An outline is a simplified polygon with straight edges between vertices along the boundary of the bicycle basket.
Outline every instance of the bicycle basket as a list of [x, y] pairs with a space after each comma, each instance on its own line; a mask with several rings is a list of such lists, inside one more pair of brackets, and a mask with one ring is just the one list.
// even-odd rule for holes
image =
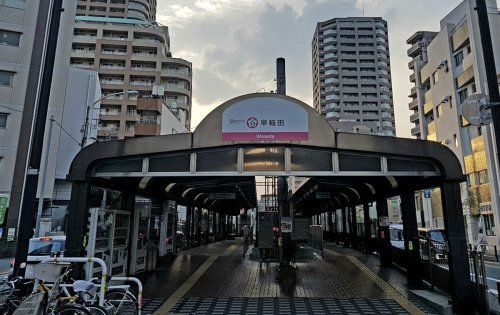
[[43, 308], [42, 308], [44, 297], [44, 293], [37, 293], [30, 296], [24, 300], [14, 312], [13, 315], [39, 315], [43, 314]]
[[50, 283], [54, 283], [66, 270], [70, 265], [66, 263], [56, 263], [48, 262], [46, 263], [41, 263], [35, 266], [34, 271], [34, 277], [39, 280]]

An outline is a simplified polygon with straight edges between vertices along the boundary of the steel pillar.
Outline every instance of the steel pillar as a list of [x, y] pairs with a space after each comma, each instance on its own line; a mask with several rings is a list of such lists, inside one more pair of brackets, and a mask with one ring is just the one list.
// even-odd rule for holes
[[[392, 263], [391, 247], [389, 231], [388, 220], [388, 209], [387, 202], [386, 198], [379, 198], [376, 202], [377, 215], [378, 227], [378, 239], [380, 259], [382, 265], [387, 266], [391, 265]], [[381, 219], [387, 219], [387, 224], [381, 225]]]
[[364, 226], [364, 241], [365, 245], [364, 245], [366, 253], [367, 252], [371, 252], [371, 247], [370, 243], [371, 235], [371, 223], [369, 213], [369, 206], [366, 202], [364, 205], [363, 203]]
[[341, 238], [344, 245], [346, 245], [347, 235], [347, 210], [345, 207], [341, 209], [342, 223], [342, 236]]
[[[64, 253], [65, 257], [84, 257], [85, 255], [86, 236], [88, 232], [87, 228], [89, 212], [89, 208], [88, 204], [90, 192], [90, 185], [86, 182], [73, 182], [72, 186], [71, 197], [65, 231], [66, 231], [66, 240]], [[83, 267], [78, 263], [77, 268], [74, 272], [74, 276], [83, 277]]]
[[415, 195], [414, 191], [405, 192], [400, 195], [401, 199], [401, 209], [403, 224], [403, 233], [405, 242], [405, 254], [407, 265], [407, 279], [409, 287], [420, 287], [422, 284], [422, 274], [420, 271], [421, 267], [420, 254], [420, 245], [418, 233], [418, 227], [416, 214]]
[[470, 270], [469, 266], [462, 206], [459, 182], [444, 182], [441, 186], [441, 194], [446, 235], [449, 250], [448, 259], [451, 285], [452, 289], [453, 311], [462, 314], [471, 314], [473, 306], [473, 295], [470, 289]]
[[350, 206], [351, 225], [350, 231], [351, 239], [351, 244], [353, 248], [357, 248], [358, 244], [357, 227], [357, 223], [356, 208], [357, 207], [353, 206], [351, 208]]

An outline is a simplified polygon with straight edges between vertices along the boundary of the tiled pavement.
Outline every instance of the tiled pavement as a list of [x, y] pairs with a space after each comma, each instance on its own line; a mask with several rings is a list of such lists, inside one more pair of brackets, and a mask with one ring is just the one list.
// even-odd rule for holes
[[[172, 307], [164, 308], [154, 314], [166, 314], [165, 308], [174, 313], [193, 314], [247, 314], [251, 313], [266, 314], [294, 313], [315, 314], [402, 314], [408, 312], [394, 300], [394, 292], [380, 287], [366, 271], [362, 272], [348, 257], [358, 255], [354, 250], [349, 252], [335, 246], [325, 246], [335, 255], [327, 253], [324, 260], [296, 263], [297, 284], [290, 287], [279, 286], [276, 281], [276, 263], [260, 263], [243, 258], [241, 240], [235, 240], [210, 244], [182, 252], [172, 263], [151, 274], [143, 276], [145, 303], [145, 315], [156, 309], [169, 297]], [[375, 262], [359, 254], [358, 261], [366, 260], [365, 264], [382, 279], [390, 278], [391, 285], [399, 286], [396, 291], [404, 290], [405, 278], [397, 273], [380, 269]], [[406, 301], [417, 310], [415, 303], [410, 302], [407, 294], [400, 294], [398, 301]]]

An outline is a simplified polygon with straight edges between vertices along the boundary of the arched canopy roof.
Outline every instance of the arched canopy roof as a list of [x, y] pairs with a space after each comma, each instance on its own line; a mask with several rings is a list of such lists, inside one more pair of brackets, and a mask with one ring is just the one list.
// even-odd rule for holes
[[[73, 181], [89, 181], [95, 185], [124, 190], [132, 190], [141, 194], [173, 199], [206, 207], [235, 209], [252, 207], [256, 204], [254, 176], [262, 175], [303, 176], [314, 178], [300, 190], [295, 200], [308, 200], [312, 188], [336, 192], [329, 204], [348, 204], [373, 199], [378, 195], [396, 194], [404, 189], [415, 189], [438, 185], [442, 181], [462, 181], [463, 177], [460, 164], [451, 150], [435, 142], [358, 134], [336, 133], [325, 119], [305, 103], [291, 97], [267, 93], [257, 93], [242, 96], [229, 100], [215, 109], [201, 122], [193, 133], [178, 134], [111, 141], [95, 143], [83, 149], [75, 158], [71, 166], [68, 178]], [[322, 203], [312, 203], [323, 208]]]

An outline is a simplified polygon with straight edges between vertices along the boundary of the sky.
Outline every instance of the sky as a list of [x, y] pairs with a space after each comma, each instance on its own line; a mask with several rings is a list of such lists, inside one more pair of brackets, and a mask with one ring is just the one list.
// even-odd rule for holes
[[192, 129], [215, 107], [232, 98], [249, 93], [275, 90], [275, 61], [278, 56], [286, 58], [287, 94], [312, 106], [312, 77], [311, 42], [317, 22], [337, 17], [363, 16], [363, 6], [365, 16], [380, 16], [388, 22], [392, 79], [397, 137], [410, 137], [411, 124], [409, 120], [408, 97], [412, 84], [409, 80], [408, 58], [406, 39], [418, 30], [439, 31], [439, 21], [462, 1], [458, 0], [363, 0], [339, 0], [158, 0], [157, 21], [169, 27], [172, 56], [192, 61], [193, 67], [193, 96]]

